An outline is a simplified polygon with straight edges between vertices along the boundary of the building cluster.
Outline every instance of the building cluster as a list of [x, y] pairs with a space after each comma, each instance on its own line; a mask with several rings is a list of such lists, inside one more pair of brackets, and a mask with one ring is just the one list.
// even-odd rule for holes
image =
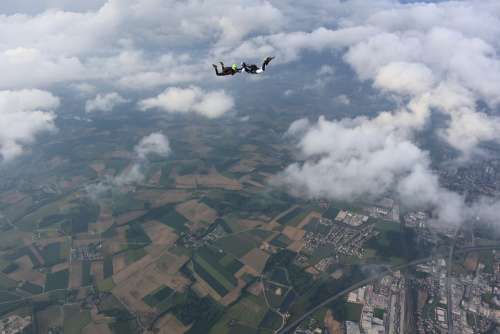
[[440, 171], [440, 178], [442, 183], [449, 189], [463, 193], [467, 193], [468, 196], [473, 198], [486, 195], [490, 196], [497, 195], [500, 190], [500, 159], [490, 159], [492, 160], [481, 161], [458, 167], [454, 166], [449, 167]]
[[92, 243], [88, 245], [79, 247], [71, 248], [71, 256], [70, 261], [94, 261], [103, 260], [104, 258], [101, 252], [102, 246], [102, 242]]
[[306, 321], [297, 328], [294, 332], [294, 334], [328, 334], [328, 332], [324, 329], [323, 328], [323, 324], [314, 318], [311, 318], [307, 321]]
[[193, 233], [194, 232], [181, 233], [181, 243], [183, 247], [196, 249], [212, 243], [213, 242], [227, 235], [227, 233], [221, 225], [217, 224], [213, 224], [210, 230], [206, 233], [201, 235], [197, 232]]
[[475, 266], [474, 273], [467, 272], [448, 276], [447, 265], [445, 259], [438, 259], [427, 264], [418, 266], [417, 270], [428, 275], [424, 278], [418, 279], [419, 295], [426, 296], [426, 304], [417, 312], [417, 327], [420, 333], [430, 332], [435, 333], [448, 332], [452, 326], [455, 333], [469, 334], [486, 332], [495, 326], [500, 326], [500, 303], [496, 303], [500, 296], [500, 269], [500, 257], [496, 256], [492, 267], [497, 269], [493, 271], [485, 271], [485, 265], [479, 262]]
[[322, 272], [326, 271], [331, 265], [335, 263], [335, 258], [333, 257], [328, 257], [321, 259], [314, 267], [317, 271]]
[[410, 212], [404, 215], [403, 220], [406, 226], [408, 227], [422, 229], [426, 227], [426, 222], [428, 221], [429, 217], [427, 213], [422, 211], [417, 211], [415, 212]]
[[355, 213], [345, 210], [341, 210], [337, 215], [335, 219], [335, 221], [337, 221], [345, 224], [350, 226], [357, 227], [362, 225], [367, 222], [369, 217], [367, 216]]
[[369, 216], [373, 218], [389, 221], [399, 222], [400, 210], [399, 205], [397, 205], [393, 199], [389, 198], [385, 198], [380, 201], [376, 203], [365, 206], [364, 209]]
[[326, 233], [318, 232], [307, 232], [304, 237], [304, 246], [303, 250], [311, 253], [317, 248], [325, 246], [331, 247], [337, 253], [342, 255], [362, 257], [364, 253], [363, 244], [374, 235], [373, 232], [373, 225], [369, 225], [358, 227], [353, 227], [323, 218], [318, 221], [323, 227], [320, 231], [326, 231]]
[[23, 317], [16, 315], [11, 315], [7, 317], [0, 320], [0, 334], [18, 334], [22, 333], [25, 329], [31, 325], [32, 321], [30, 316]]
[[354, 291], [349, 294], [347, 300], [349, 303], [362, 305], [362, 310], [359, 322], [345, 322], [344, 326], [347, 334], [361, 333], [372, 334], [382, 334], [386, 333], [393, 334], [406, 333], [407, 324], [406, 313], [406, 300], [407, 296], [406, 287], [406, 280], [400, 272], [395, 272], [394, 274], [386, 276], [374, 284], [365, 286]]

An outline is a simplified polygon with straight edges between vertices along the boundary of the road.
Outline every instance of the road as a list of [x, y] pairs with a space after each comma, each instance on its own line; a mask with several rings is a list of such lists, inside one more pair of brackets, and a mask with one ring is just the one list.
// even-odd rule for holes
[[447, 311], [448, 325], [448, 333], [453, 334], [454, 332], [453, 316], [452, 293], [452, 276], [451, 278], [453, 259], [453, 253], [455, 248], [456, 238], [460, 230], [459, 228], [455, 233], [455, 238], [454, 236], [453, 241], [449, 250], [447, 265], [446, 284]]
[[[393, 271], [395, 271], [419, 264], [425, 263], [431, 260], [437, 255], [434, 255], [429, 257], [412, 261], [403, 265], [393, 266], [389, 271], [387, 269], [380, 273], [357, 283], [343, 290], [327, 299], [321, 303], [315, 306], [301, 316], [301, 317], [284, 328], [276, 334], [285, 334], [290, 332], [302, 323], [302, 321], [306, 319], [317, 311], [339, 298], [355, 290], [375, 281], [379, 280]], [[491, 246], [465, 247], [456, 251], [456, 253], [464, 253], [500, 249], [500, 243], [499, 245]]]

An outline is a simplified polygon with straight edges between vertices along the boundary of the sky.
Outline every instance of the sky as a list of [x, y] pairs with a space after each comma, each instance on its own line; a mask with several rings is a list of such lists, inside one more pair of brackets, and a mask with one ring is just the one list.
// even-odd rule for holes
[[[5, 0], [0, 3], [0, 153], [2, 163], [7, 163], [26, 153], [42, 134], [57, 136], [56, 120], [60, 113], [64, 97], [60, 90], [63, 85], [81, 101], [81, 111], [91, 115], [114, 112], [125, 104], [134, 105], [138, 112], [192, 113], [215, 120], [238, 108], [237, 92], [230, 82], [231, 78], [216, 78], [211, 67], [216, 60], [258, 62], [270, 55], [277, 56], [271, 66], [278, 73], [305, 63], [311, 55], [320, 54], [327, 60], [313, 69], [315, 80], [304, 84], [304, 91], [326, 90], [338, 74], [334, 59], [349, 67], [358, 86], [367, 85], [393, 103], [394, 108], [387, 110], [366, 110], [366, 115], [340, 118], [327, 117], [298, 119], [290, 125], [285, 137], [295, 146], [299, 160], [277, 176], [275, 182], [296, 195], [349, 200], [394, 193], [406, 207], [430, 208], [439, 222], [456, 224], [496, 208], [497, 200], [489, 198], [466, 204], [461, 196], [441, 187], [428, 152], [417, 144], [416, 138], [430, 125], [433, 115], [442, 115], [446, 121], [432, 128], [437, 137], [458, 152], [460, 162], [469, 161], [481, 155], [481, 143], [500, 141], [500, 119], [496, 113], [500, 99], [500, 4], [497, 0], [420, 2], [389, 0], [320, 0], [312, 2], [247, 0]], [[352, 103], [350, 95], [326, 92], [336, 104], [347, 107]], [[289, 89], [282, 92], [283, 99], [300, 93]], [[140, 158], [137, 166], [148, 159]]]

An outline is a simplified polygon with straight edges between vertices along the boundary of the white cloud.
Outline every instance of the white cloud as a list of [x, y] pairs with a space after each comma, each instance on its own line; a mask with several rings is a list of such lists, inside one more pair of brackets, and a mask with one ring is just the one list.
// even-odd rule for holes
[[417, 63], [394, 62], [380, 68], [375, 78], [374, 86], [381, 89], [402, 94], [420, 94], [428, 91], [433, 87], [434, 81], [433, 75], [431, 70], [423, 64]]
[[156, 132], [142, 138], [138, 144], [134, 147], [135, 162], [111, 180], [112, 185], [120, 187], [136, 183], [143, 182], [145, 178], [144, 172], [149, 164], [149, 158], [153, 155], [164, 157], [167, 157], [171, 151], [168, 138], [160, 132]]
[[89, 197], [95, 200], [101, 197], [117, 186], [119, 188], [143, 182], [146, 178], [145, 173], [150, 163], [150, 158], [155, 155], [165, 158], [169, 156], [171, 150], [168, 138], [160, 132], [154, 132], [142, 138], [134, 148], [134, 161], [126, 168], [117, 175], [113, 177], [108, 177], [103, 181], [86, 187], [86, 191]]
[[351, 104], [351, 100], [350, 99], [347, 95], [343, 94], [342, 94], [335, 97], [334, 100], [335, 103], [347, 106]]
[[84, 83], [76, 83], [71, 85], [70, 87], [75, 90], [81, 95], [85, 96], [94, 94], [97, 90], [97, 88], [93, 85], [88, 83], [82, 82]]
[[143, 169], [143, 165], [139, 163], [134, 163], [112, 179], [112, 185], [119, 187], [123, 187], [124, 186], [142, 182], [144, 181], [145, 177]]
[[[30, 14], [0, 15], [0, 72], [0, 89], [48, 87], [53, 84], [68, 81], [101, 80], [121, 88], [134, 89], [146, 89], [162, 85], [196, 81], [205, 75], [200, 69], [205, 68], [204, 59], [187, 62], [182, 56], [176, 55], [170, 62], [166, 61], [178, 48], [190, 49], [201, 48], [206, 49], [208, 45], [215, 45], [219, 48], [224, 48], [240, 41], [250, 35], [280, 31], [286, 21], [280, 10], [270, 2], [261, 0], [239, 1], [224, 0], [208, 1], [107, 0], [95, 0], [85, 3], [77, 1], [48, 0], [27, 6], [28, 0], [19, 0], [26, 2], [3, 6], [21, 10], [30, 9]], [[141, 56], [132, 60], [126, 56]]]
[[113, 110], [117, 106], [124, 103], [128, 102], [128, 100], [124, 98], [116, 92], [112, 92], [104, 95], [98, 94], [95, 98], [91, 100], [87, 100], [85, 106], [85, 110], [87, 113], [99, 111], [108, 112]]
[[87, 78], [87, 74], [83, 65], [78, 58], [63, 56], [50, 56], [43, 54], [38, 49], [19, 48], [0, 51], [0, 70], [2, 73], [0, 80], [0, 89], [9, 89], [32, 88], [45, 87], [52, 84], [66, 81], [79, 80], [83, 80]]
[[304, 85], [304, 89], [309, 90], [321, 90], [325, 88], [327, 84], [331, 82], [334, 78], [335, 70], [333, 66], [325, 65], [323, 65], [317, 72], [314, 80], [312, 83], [308, 83]]
[[56, 117], [52, 111], [56, 109], [59, 105], [59, 99], [48, 92], [39, 90], [22, 90], [20, 91], [0, 91], [0, 161], [9, 161], [23, 153], [25, 147], [35, 141], [36, 136], [44, 132], [56, 130], [54, 122]]
[[303, 119], [295, 122], [290, 126], [288, 134], [298, 139], [298, 148], [304, 162], [290, 165], [275, 181], [289, 187], [294, 194], [317, 198], [329, 198], [352, 201], [366, 198], [375, 199], [383, 196], [396, 194], [406, 207], [421, 208], [432, 208], [441, 222], [458, 224], [463, 221], [463, 211], [464, 205], [461, 197], [439, 186], [438, 177], [430, 170], [430, 161], [428, 155], [414, 144], [402, 133], [397, 133], [380, 118], [370, 119], [362, 117], [353, 120], [329, 121], [322, 117], [315, 125]]
[[187, 88], [170, 87], [161, 94], [156, 97], [143, 100], [139, 102], [139, 108], [144, 111], [151, 109], [160, 109], [167, 112], [182, 113], [196, 113], [211, 118], [219, 117], [231, 110], [234, 106], [234, 99], [223, 90], [205, 92], [201, 88], [194, 86]]
[[[475, 105], [480, 99], [493, 108], [500, 103], [500, 64], [498, 41], [500, 34], [500, 2], [491, 0], [481, 1], [445, 1], [437, 3], [416, 3], [402, 4], [397, 1], [381, 1], [367, 3], [362, 1], [319, 3], [318, 8], [336, 13], [338, 28], [319, 27], [308, 31], [283, 32], [251, 38], [223, 54], [228, 57], [261, 57], [272, 54], [277, 56], [276, 64], [294, 61], [300, 58], [306, 50], [321, 52], [329, 50], [345, 51], [344, 59], [355, 71], [360, 79], [372, 81], [374, 87], [387, 93], [397, 95], [408, 101], [408, 110], [412, 111], [411, 105], [418, 103], [423, 107], [425, 98], [428, 110], [412, 118], [418, 121], [413, 128], [420, 128], [423, 122], [428, 122], [433, 111], [445, 113], [452, 119], [443, 129], [438, 130], [449, 144], [467, 156], [473, 153], [479, 143], [491, 140], [500, 141], [500, 132], [496, 131], [498, 119], [477, 113]], [[319, 79], [311, 84], [307, 84], [306, 88], [321, 87], [324, 81]], [[446, 90], [460, 90], [461, 94], [452, 94]], [[463, 105], [462, 93], [469, 98]], [[448, 100], [446, 105], [442, 103], [443, 98]], [[465, 127], [466, 119], [472, 122]], [[297, 12], [285, 6], [287, 11]]]
[[153, 154], [164, 157], [168, 156], [171, 150], [168, 138], [159, 132], [155, 132], [141, 139], [141, 140], [134, 150], [139, 159], [143, 160], [147, 159], [148, 155]]

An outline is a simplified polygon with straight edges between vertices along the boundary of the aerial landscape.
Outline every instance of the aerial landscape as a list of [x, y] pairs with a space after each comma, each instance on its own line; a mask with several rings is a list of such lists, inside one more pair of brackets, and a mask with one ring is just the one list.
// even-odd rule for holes
[[499, 1], [320, 0], [313, 3], [289, 1], [189, 0], [8, 0], [0, 4], [0, 286], [0, 334], [265, 334], [500, 333], [500, 5]]

